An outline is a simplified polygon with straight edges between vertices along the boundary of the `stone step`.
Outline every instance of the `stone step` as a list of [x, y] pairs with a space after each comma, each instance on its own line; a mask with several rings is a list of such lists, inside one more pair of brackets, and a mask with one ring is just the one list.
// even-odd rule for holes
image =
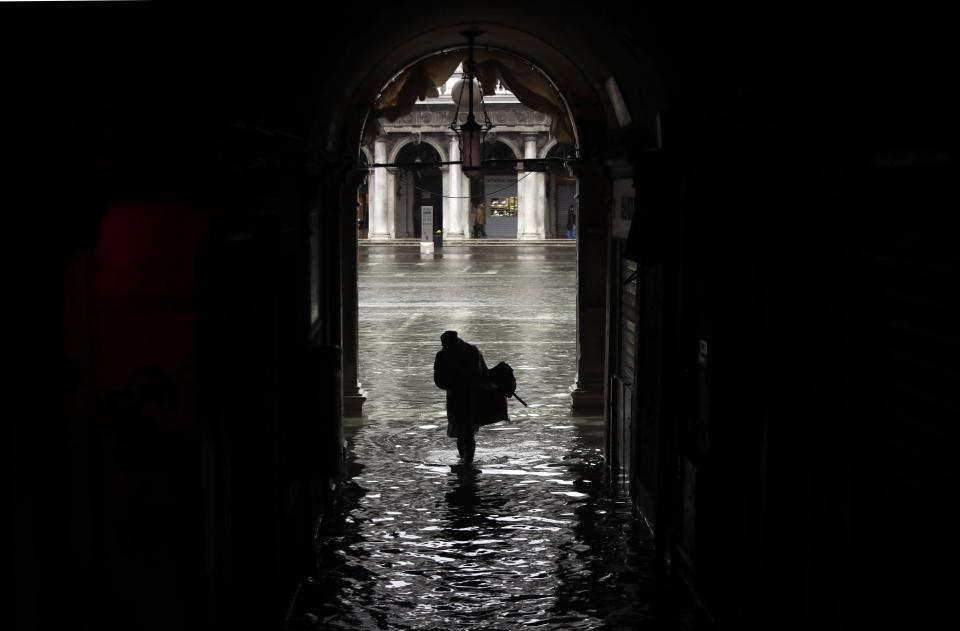
[[[486, 246], [519, 246], [538, 245], [575, 247], [576, 239], [551, 239], [533, 240], [499, 239], [485, 238], [487, 239], [444, 240], [443, 247]], [[400, 239], [371, 241], [366, 239], [359, 239], [360, 247], [379, 247], [383, 246], [404, 247], [419, 247], [421, 241], [417, 239]]]

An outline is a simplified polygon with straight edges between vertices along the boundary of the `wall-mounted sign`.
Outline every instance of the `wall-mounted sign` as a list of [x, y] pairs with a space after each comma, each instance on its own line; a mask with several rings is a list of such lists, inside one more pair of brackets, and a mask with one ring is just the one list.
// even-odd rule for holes
[[421, 216], [421, 241], [428, 241], [432, 243], [433, 239], [433, 206], [420, 206]]

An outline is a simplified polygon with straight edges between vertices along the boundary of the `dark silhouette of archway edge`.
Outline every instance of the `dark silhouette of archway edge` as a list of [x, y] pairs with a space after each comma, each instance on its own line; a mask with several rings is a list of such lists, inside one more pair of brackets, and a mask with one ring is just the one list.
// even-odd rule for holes
[[[355, 81], [352, 92], [339, 95], [340, 108], [319, 117], [313, 138], [314, 146], [325, 141], [325, 151], [341, 155], [341, 163], [349, 169], [359, 155], [365, 125], [375, 124], [370, 115], [374, 100], [396, 74], [431, 54], [463, 46], [463, 32], [471, 28], [481, 31], [477, 46], [502, 50], [528, 61], [552, 80], [566, 102], [584, 162], [575, 168], [581, 188], [580, 198], [577, 280], [577, 379], [571, 387], [572, 408], [589, 413], [599, 413], [603, 409], [606, 311], [607, 206], [613, 175], [601, 159], [604, 154], [623, 154], [609, 145], [617, 143], [620, 130], [608, 97], [601, 88], [616, 69], [597, 52], [611, 54], [610, 49], [567, 47], [564, 35], [542, 24], [521, 19], [508, 26], [503, 21], [474, 15], [471, 21], [444, 20], [443, 24], [428, 25], [412, 38], [397, 32], [390, 38], [374, 38], [380, 45], [352, 59], [351, 69], [358, 73], [361, 58], [371, 64]], [[354, 194], [364, 174], [360, 171], [341, 170], [346, 175], [340, 185], [339, 203], [342, 220], [352, 225], [340, 227], [342, 261], [340, 267], [344, 393], [344, 411], [347, 416], [360, 415], [366, 394], [359, 383], [358, 354], [357, 274], [358, 242], [353, 220], [355, 208]], [[623, 51], [620, 56], [635, 61], [626, 84], [634, 87], [628, 108], [636, 119], [631, 132], [652, 139], [655, 114], [648, 105], [661, 91], [650, 61], [635, 63], [643, 54]], [[343, 86], [352, 85], [343, 77]], [[628, 173], [620, 164], [618, 170]]]
[[[15, 321], [11, 429], [18, 619], [38, 627], [105, 626], [91, 611], [117, 612], [115, 593], [87, 569], [91, 558], [115, 558], [124, 548], [104, 536], [107, 555], [81, 540], [93, 494], [61, 485], [74, 472], [92, 471], [106, 461], [97, 454], [70, 462], [72, 427], [83, 428], [90, 415], [68, 418], [60, 396], [50, 396], [62, 356], [62, 260], [93, 248], [103, 208], [95, 191], [102, 176], [111, 198], [203, 202], [216, 222], [217, 236], [237, 252], [202, 266], [218, 283], [208, 297], [239, 353], [206, 352], [211, 413], [198, 421], [230, 419], [204, 449], [217, 458], [202, 476], [207, 517], [191, 492], [175, 501], [190, 526], [205, 521], [203, 543], [194, 534], [144, 540], [189, 563], [188, 583], [141, 584], [114, 573], [137, 590], [148, 588], [169, 613], [191, 593], [186, 609], [213, 626], [275, 626], [289, 583], [276, 577], [304, 556], [279, 544], [311, 538], [307, 501], [290, 507], [291, 486], [280, 480], [274, 428], [292, 421], [336, 418], [332, 398], [321, 398], [298, 418], [274, 405], [278, 392], [300, 391], [289, 376], [312, 323], [307, 322], [305, 196], [324, 214], [321, 321], [327, 344], [340, 343], [339, 192], [352, 162], [349, 131], [370, 93], [361, 89], [372, 68], [414, 58], [422, 34], [477, 18], [528, 33], [572, 59], [592, 87], [593, 119], [576, 112], [581, 129], [594, 120], [586, 155], [604, 165], [632, 129], [616, 130], [603, 99], [602, 82], [608, 72], [619, 81], [639, 136], [665, 99], [646, 78], [655, 59], [671, 101], [664, 145], [697, 176], [684, 186], [697, 268], [684, 277], [713, 290], [703, 302], [712, 320], [712, 367], [722, 338], [751, 353], [731, 353], [713, 418], [732, 430], [715, 460], [714, 515], [698, 533], [712, 537], [717, 555], [696, 578], [731, 629], [834, 626], [937, 617], [929, 605], [955, 601], [942, 578], [943, 538], [915, 529], [925, 523], [953, 527], [948, 472], [949, 449], [912, 448], [956, 444], [937, 436], [944, 426], [918, 413], [887, 419], [885, 394], [897, 390], [887, 345], [875, 343], [888, 324], [881, 309], [890, 295], [909, 295], [930, 306], [956, 286], [908, 266], [957, 253], [941, 223], [943, 199], [954, 199], [956, 97], [950, 81], [949, 20], [906, 10], [792, 11], [787, 20], [772, 19], [787, 6], [747, 12], [730, 4], [695, 7], [670, 2], [638, 6], [621, 3], [485, 4], [466, 9], [400, 1], [383, 5], [278, 5], [183, 8], [170, 3], [74, 3], [41, 12], [22, 5], [5, 38], [13, 63], [10, 197], [30, 202], [13, 208], [18, 273], [11, 274]], [[951, 339], [950, 322], [924, 306], [922, 323], [898, 349], [911, 353], [896, 359], [946, 373], [949, 351], [912, 340]], [[656, 368], [678, 383], [680, 347], [674, 342]], [[948, 401], [948, 382], [916, 392], [932, 404]], [[894, 469], [886, 463], [887, 436], [902, 444]], [[799, 159], [818, 169], [800, 183], [791, 172]], [[525, 53], [556, 79], [563, 79], [544, 55]], [[680, 276], [661, 271], [662, 285], [676, 288]], [[767, 401], [789, 402], [774, 415]], [[768, 480], [764, 462], [779, 466]], [[53, 582], [45, 568], [63, 570]], [[250, 450], [236, 449], [238, 433]], [[678, 302], [676, 290], [660, 302]]]
[[657, 113], [665, 103], [663, 89], [652, 58], [644, 51], [614, 43], [604, 47], [586, 46], [584, 42], [612, 27], [588, 13], [578, 15], [572, 10], [564, 11], [563, 29], [540, 12], [530, 12], [528, 8], [514, 7], [508, 10], [479, 7], [475, 10], [451, 10], [442, 16], [422, 17], [412, 22], [391, 24], [387, 18], [371, 25], [361, 49], [349, 51], [324, 82], [311, 139], [314, 150], [328, 155], [346, 151], [354, 152], [371, 105], [384, 86], [402, 69], [437, 51], [463, 47], [465, 42], [462, 31], [474, 27], [483, 33], [477, 40], [477, 46], [502, 50], [529, 61], [554, 82], [564, 97], [580, 134], [581, 149], [592, 152], [618, 138], [617, 123], [603, 85], [609, 76], [616, 77], [633, 120], [630, 131], [652, 133]]

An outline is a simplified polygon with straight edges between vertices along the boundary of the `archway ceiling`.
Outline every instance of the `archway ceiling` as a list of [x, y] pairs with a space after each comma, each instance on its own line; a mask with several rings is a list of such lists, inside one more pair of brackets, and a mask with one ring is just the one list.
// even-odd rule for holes
[[587, 122], [604, 127], [611, 123], [606, 115], [601, 96], [595, 87], [604, 75], [603, 63], [587, 53], [579, 52], [576, 64], [572, 57], [576, 48], [560, 34], [553, 34], [545, 27], [535, 36], [514, 26], [488, 21], [469, 22], [461, 21], [438, 27], [425, 28], [418, 33], [391, 32], [377, 49], [367, 49], [368, 66], [362, 70], [355, 64], [354, 68], [357, 72], [348, 83], [355, 85], [347, 106], [353, 113], [347, 115], [347, 125], [354, 128], [358, 135], [367, 111], [385, 85], [402, 69], [440, 51], [462, 49], [467, 41], [461, 33], [469, 28], [476, 28], [483, 33], [476, 40], [478, 51], [487, 48], [507, 51], [535, 65], [555, 83], [569, 106], [578, 127]]
[[[482, 49], [475, 52], [477, 76], [485, 95], [493, 94], [498, 81], [507, 85], [520, 102], [531, 109], [549, 115], [551, 122], [551, 132], [558, 142], [575, 144], [576, 138], [562, 98], [544, 75], [534, 70], [523, 59], [507, 53]], [[373, 121], [368, 121], [361, 144], [367, 145], [382, 131], [378, 119], [384, 119], [392, 122], [412, 111], [417, 102], [426, 98], [438, 96], [437, 86], [446, 82], [466, 57], [466, 50], [457, 50], [437, 54], [422, 60], [403, 70], [386, 88], [373, 105]]]
[[[476, 28], [482, 32], [475, 42], [478, 50], [488, 47], [508, 51], [535, 64], [558, 84], [571, 105], [597, 101], [597, 95], [583, 69], [557, 48], [546, 41], [511, 26], [485, 22], [473, 23], [462, 22], [428, 30], [408, 39], [397, 41], [369, 71], [354, 93], [354, 102], [366, 105], [372, 102], [382, 87], [402, 68], [426, 56], [442, 50], [462, 49], [467, 41], [461, 33], [469, 28]], [[586, 60], [580, 59], [580, 66]]]

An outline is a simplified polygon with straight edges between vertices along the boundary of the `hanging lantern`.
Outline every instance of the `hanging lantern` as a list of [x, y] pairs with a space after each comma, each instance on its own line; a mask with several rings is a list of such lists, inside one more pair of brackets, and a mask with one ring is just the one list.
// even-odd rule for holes
[[[458, 136], [460, 141], [462, 172], [469, 177], [477, 177], [482, 175], [482, 148], [484, 135], [492, 126], [487, 116], [486, 121], [486, 127], [482, 127], [476, 120], [474, 115], [475, 105], [483, 107], [482, 91], [475, 75], [474, 52], [474, 38], [480, 33], [476, 31], [468, 31], [463, 34], [468, 38], [469, 46], [464, 79], [456, 83], [453, 87], [451, 95], [457, 106], [451, 126]], [[467, 102], [468, 115], [466, 121], [458, 126], [459, 112], [465, 98]]]
[[483, 129], [471, 116], [466, 122], [460, 125], [462, 170], [464, 174], [471, 178], [482, 174], [481, 166], [482, 158], [482, 143]]

